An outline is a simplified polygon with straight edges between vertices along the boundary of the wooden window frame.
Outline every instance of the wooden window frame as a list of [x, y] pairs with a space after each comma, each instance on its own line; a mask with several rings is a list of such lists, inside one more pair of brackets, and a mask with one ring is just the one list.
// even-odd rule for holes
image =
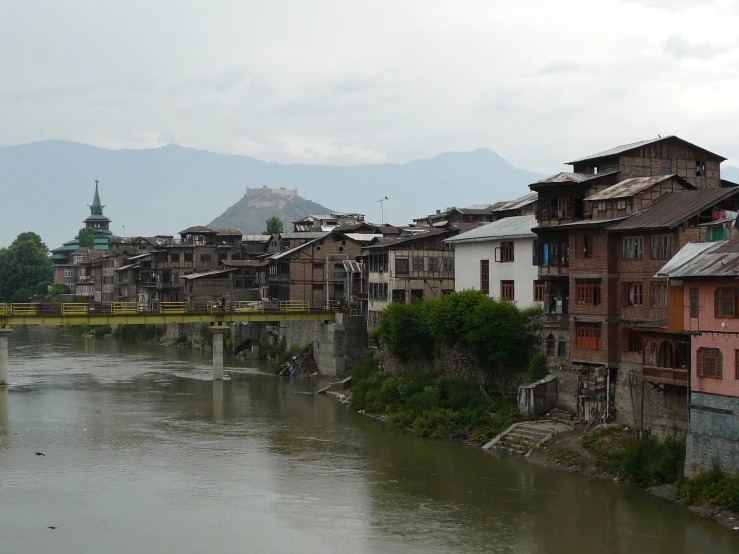
[[[408, 257], [404, 258], [395, 258], [395, 275], [403, 275], [407, 276], [410, 271], [410, 263]], [[405, 269], [402, 268], [403, 265], [405, 265]]]
[[640, 236], [632, 236], [628, 237], [624, 237], [622, 243], [622, 258], [624, 261], [631, 260], [640, 260], [644, 259], [644, 237]]
[[501, 285], [500, 298], [505, 299], [511, 301], [515, 301], [515, 281], [511, 280], [501, 280]]
[[[666, 307], [668, 303], [668, 288], [667, 283], [659, 282], [654, 282], [650, 284], [651, 307], [657, 308]], [[661, 300], [661, 303], [657, 303], [656, 300]]]
[[699, 317], [699, 289], [696, 287], [690, 287], [689, 291], [690, 311], [690, 317], [695, 318]]
[[[697, 356], [697, 376], [700, 378], [723, 380], [723, 356], [721, 350], [716, 348], [707, 348], [703, 347], [698, 349]], [[705, 366], [712, 365], [710, 369]]]
[[440, 258], [436, 257], [429, 257], [428, 260], [428, 271], [431, 272], [439, 272], [441, 268]]
[[575, 238], [575, 258], [586, 259], [598, 257], [600, 253], [599, 248], [600, 237], [596, 235], [583, 234], [585, 235], [577, 235]]
[[674, 239], [673, 235], [666, 235], [655, 235], [651, 237], [651, 259], [658, 260], [668, 260], [673, 257], [674, 249]]
[[737, 289], [733, 287], [719, 287], [715, 289], [714, 296], [714, 316], [718, 319], [732, 319], [737, 317], [737, 299], [738, 301]]
[[514, 262], [514, 253], [515, 243], [512, 241], [505, 241], [500, 243], [501, 245], [500, 247], [501, 263], [510, 263]]
[[[629, 282], [622, 284], [622, 304], [624, 307], [637, 306], [644, 306], [644, 284], [640, 282]], [[632, 288], [634, 292], [632, 294]]]
[[602, 347], [601, 326], [594, 324], [576, 324], [576, 348], [582, 350], [600, 350]]
[[480, 290], [485, 294], [489, 296], [490, 294], [490, 282], [489, 259], [480, 260]]
[[416, 272], [422, 272], [425, 270], [425, 266], [424, 257], [422, 256], [413, 256], [413, 271]]
[[621, 331], [621, 352], [637, 352], [642, 353], [644, 347], [643, 332], [639, 330], [631, 328], [623, 328]]
[[534, 280], [533, 283], [534, 291], [533, 289], [534, 295], [534, 302], [544, 302], [546, 287], [545, 281], [541, 280]]
[[576, 305], [587, 306], [599, 306], [602, 300], [601, 281], [598, 279], [575, 279], [575, 301]]

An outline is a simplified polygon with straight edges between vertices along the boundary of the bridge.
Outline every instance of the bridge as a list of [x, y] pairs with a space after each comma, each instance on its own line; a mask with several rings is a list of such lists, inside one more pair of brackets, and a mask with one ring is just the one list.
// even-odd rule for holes
[[8, 384], [8, 336], [15, 325], [69, 326], [122, 325], [144, 325], [176, 323], [208, 323], [213, 337], [213, 379], [218, 380], [223, 379], [223, 335], [228, 329], [228, 324], [236, 322], [322, 321], [334, 322], [338, 313], [357, 314], [342, 303], [321, 304], [304, 301], [240, 301], [226, 302], [211, 301], [207, 302], [115, 302], [107, 304], [92, 304], [76, 302], [66, 303], [22, 303], [0, 304], [0, 387]]

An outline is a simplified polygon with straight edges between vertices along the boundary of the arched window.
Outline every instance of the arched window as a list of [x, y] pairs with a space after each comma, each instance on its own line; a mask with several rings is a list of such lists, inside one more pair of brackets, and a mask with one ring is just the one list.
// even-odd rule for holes
[[653, 367], [657, 366], [657, 346], [655, 341], [650, 340], [645, 342], [644, 346], [643, 357], [643, 365]]
[[558, 356], [561, 357], [566, 357], [567, 355], [567, 341], [565, 336], [564, 335], [560, 335], [558, 339]]
[[554, 335], [550, 334], [547, 336], [546, 347], [546, 352], [548, 356], [550, 356], [554, 355], [555, 347], [555, 340]]
[[668, 341], [664, 341], [660, 344], [659, 349], [658, 366], [665, 368], [674, 368], [674, 354], [673, 345]]
[[721, 350], [713, 348], [698, 348], [697, 358], [698, 364], [697, 372], [699, 378], [704, 378], [723, 379], [723, 358]]

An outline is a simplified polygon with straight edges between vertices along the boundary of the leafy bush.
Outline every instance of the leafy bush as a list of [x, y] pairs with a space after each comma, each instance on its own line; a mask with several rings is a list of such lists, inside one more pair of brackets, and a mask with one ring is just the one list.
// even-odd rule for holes
[[548, 372], [546, 361], [546, 357], [540, 353], [536, 352], [529, 360], [528, 373], [527, 375], [530, 380], [534, 381], [538, 381], [547, 376]]
[[680, 497], [689, 505], [696, 505], [705, 500], [714, 505], [727, 507], [733, 511], [739, 513], [739, 474], [728, 475], [720, 469], [719, 464], [715, 463], [712, 468], [682, 482], [680, 488]]
[[165, 331], [164, 327], [153, 325], [126, 325], [119, 325], [113, 333], [115, 337], [122, 340], [142, 342], [154, 340], [159, 338], [163, 335]]
[[392, 303], [383, 311], [374, 334], [387, 348], [392, 357], [404, 362], [415, 360], [428, 360], [432, 358], [435, 351], [435, 342], [428, 325], [428, 315], [430, 308], [430, 304], [425, 302], [416, 302], [410, 304]]

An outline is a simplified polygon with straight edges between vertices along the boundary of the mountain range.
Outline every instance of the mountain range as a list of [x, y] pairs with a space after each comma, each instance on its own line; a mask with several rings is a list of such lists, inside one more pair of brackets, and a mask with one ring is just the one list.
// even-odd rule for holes
[[[69, 141], [49, 140], [23, 145], [0, 148], [0, 247], [9, 244], [20, 231], [36, 231], [51, 249], [74, 237], [89, 212], [87, 205], [92, 202], [96, 177], [100, 179], [99, 191], [114, 233], [129, 236], [138, 235], [175, 234], [187, 227], [217, 221], [227, 208], [242, 201], [247, 188], [267, 187], [298, 189], [300, 197], [316, 202], [315, 206], [305, 205], [307, 209], [329, 206], [334, 210], [364, 213], [369, 221], [381, 221], [380, 197], [389, 197], [384, 204], [386, 222], [402, 224], [451, 205], [461, 207], [515, 198], [528, 192], [528, 185], [545, 175], [515, 167], [490, 149], [480, 149], [469, 152], [447, 152], [432, 158], [399, 163], [340, 166], [272, 163], [240, 155], [226, 155], [171, 145], [158, 148], [110, 150]], [[721, 168], [724, 179], [739, 180], [739, 168]], [[258, 222], [244, 232], [263, 228], [267, 213], [258, 213]]]

